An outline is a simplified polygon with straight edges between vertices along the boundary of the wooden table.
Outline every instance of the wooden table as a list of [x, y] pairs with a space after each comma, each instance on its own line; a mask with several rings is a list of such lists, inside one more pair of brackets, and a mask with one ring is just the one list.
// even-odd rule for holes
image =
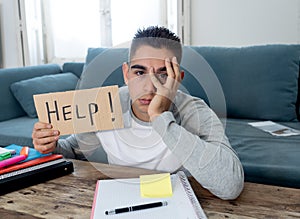
[[[1, 196], [0, 197], [0, 218], [29, 218], [49, 218], [53, 219], [62, 218], [89, 218], [91, 211], [96, 183], [97, 179], [102, 179], [110, 177], [123, 178], [137, 177], [141, 174], [145, 174], [156, 173], [152, 171], [140, 169], [111, 166], [110, 165], [73, 160], [75, 170], [72, 174], [52, 180]], [[199, 200], [201, 205], [209, 218], [237, 218], [241, 219], [250, 218], [300, 218], [300, 189], [296, 189], [249, 183], [245, 183], [244, 189], [241, 195], [236, 200], [230, 201], [221, 200], [204, 189], [191, 177], [190, 182]]]

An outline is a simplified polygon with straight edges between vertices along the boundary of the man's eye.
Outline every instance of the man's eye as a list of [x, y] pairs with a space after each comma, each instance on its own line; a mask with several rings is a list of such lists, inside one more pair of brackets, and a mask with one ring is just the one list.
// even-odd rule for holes
[[157, 74], [158, 78], [162, 79], [166, 79], [168, 75], [166, 74], [168, 73], [159, 73], [161, 74]]
[[157, 77], [159, 81], [163, 84], [166, 82], [168, 76], [167, 73], [161, 73], [157, 74]]
[[142, 71], [137, 71], [136, 70], [135, 75], [140, 76], [144, 75], [144, 72]]

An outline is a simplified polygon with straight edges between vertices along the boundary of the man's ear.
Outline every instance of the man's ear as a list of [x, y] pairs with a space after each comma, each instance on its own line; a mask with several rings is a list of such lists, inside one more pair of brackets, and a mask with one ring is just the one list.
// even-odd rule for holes
[[128, 76], [129, 68], [128, 63], [124, 62], [122, 65], [123, 77], [125, 84], [128, 85]]
[[180, 76], [181, 76], [181, 80], [183, 80], [185, 72], [182, 70]]

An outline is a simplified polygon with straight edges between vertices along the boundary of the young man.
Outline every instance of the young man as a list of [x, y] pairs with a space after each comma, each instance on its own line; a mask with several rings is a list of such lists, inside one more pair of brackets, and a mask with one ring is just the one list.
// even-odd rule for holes
[[96, 154], [98, 149], [105, 150], [109, 164], [131, 166], [173, 172], [181, 168], [188, 171], [200, 184], [222, 199], [235, 199], [243, 189], [244, 178], [242, 166], [237, 156], [231, 147], [225, 134], [221, 122], [210, 108], [200, 99], [186, 94], [177, 90], [184, 75], [179, 66], [182, 53], [180, 39], [166, 28], [160, 27], [150, 27], [137, 32], [132, 42], [130, 50], [129, 63], [124, 63], [122, 67], [124, 80], [127, 85], [119, 89], [123, 113], [124, 124], [129, 124], [123, 129], [73, 135], [64, 140], [59, 138], [59, 130], [51, 130], [51, 124], [35, 123], [32, 136], [34, 147], [42, 153], [62, 153], [65, 157], [81, 159]]

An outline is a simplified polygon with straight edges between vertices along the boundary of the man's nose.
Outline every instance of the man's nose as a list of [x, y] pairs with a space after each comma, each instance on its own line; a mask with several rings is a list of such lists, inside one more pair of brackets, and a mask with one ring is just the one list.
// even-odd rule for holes
[[143, 86], [144, 86], [144, 90], [148, 92], [149, 93], [154, 93], [156, 92], [156, 88], [153, 83], [151, 79], [149, 74], [147, 74], [147, 76], [145, 78]]

